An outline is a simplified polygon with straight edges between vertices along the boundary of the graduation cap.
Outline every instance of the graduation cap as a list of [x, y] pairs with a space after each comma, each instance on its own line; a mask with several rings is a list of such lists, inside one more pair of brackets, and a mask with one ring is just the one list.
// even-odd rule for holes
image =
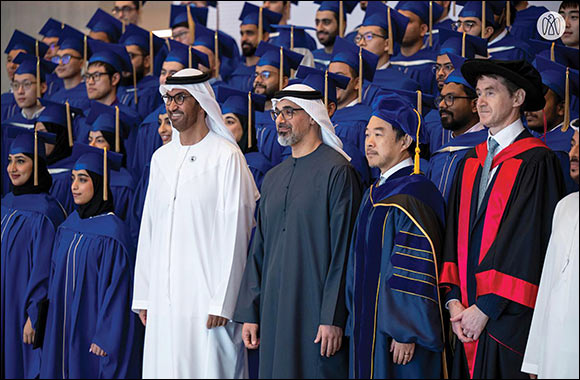
[[411, 20], [397, 11], [380, 2], [374, 1], [370, 1], [368, 4], [363, 21], [361, 26], [378, 26], [385, 30], [389, 39], [389, 49], [388, 53], [392, 55], [395, 42], [401, 42], [405, 33], [408, 23]]
[[283, 76], [290, 76], [290, 69], [297, 69], [304, 56], [300, 54], [287, 49], [283, 47], [279, 47], [261, 40], [254, 55], [261, 57], [256, 66], [263, 66], [267, 65], [280, 68], [279, 69], [280, 74], [279, 89], [282, 89]]
[[550, 59], [550, 60], [572, 68], [576, 70], [580, 69], [580, 60], [578, 54], [578, 49], [571, 48], [560, 44], [556, 41], [550, 42], [531, 39], [527, 42], [534, 50], [535, 54], [539, 56], [543, 56]]
[[153, 74], [155, 64], [154, 61], [155, 56], [165, 47], [165, 40], [154, 35], [152, 31], [148, 31], [133, 24], [129, 24], [125, 30], [125, 31], [118, 42], [126, 47], [129, 46], [136, 45], [148, 54], [151, 58], [150, 74]]
[[480, 19], [482, 23], [482, 28], [481, 33], [482, 39], [485, 32], [486, 24], [495, 27], [496, 25], [492, 8], [490, 6], [488, 1], [467, 1], [464, 5], [461, 11], [458, 16], [461, 17], [471, 17]]
[[403, 131], [414, 139], [416, 143], [413, 174], [420, 174], [420, 151], [419, 144], [428, 142], [426, 136], [422, 127], [423, 121], [421, 114], [405, 98], [393, 93], [382, 92], [378, 94], [376, 99], [373, 103], [373, 107], [374, 111], [372, 115], [392, 125], [392, 127]]
[[579, 76], [579, 72], [540, 56], [536, 57], [536, 66], [542, 78], [542, 83], [557, 94], [565, 103], [565, 112], [562, 130], [564, 132], [567, 130], [570, 124], [570, 98], [571, 94], [578, 95]]
[[464, 78], [461, 72], [461, 67], [466, 60], [466, 59], [456, 55], [452, 54], [448, 54], [449, 57], [455, 69], [449, 74], [444, 82], [445, 84], [450, 83], [454, 83], [461, 84], [474, 91], [475, 91], [474, 87]]
[[72, 129], [72, 120], [74, 116], [83, 115], [82, 110], [74, 107], [71, 107], [68, 101], [63, 104], [44, 99], [40, 99], [41, 104], [45, 107], [36, 120], [38, 122], [46, 122], [59, 125], [67, 128], [68, 139], [69, 141], [69, 146], [72, 147], [74, 143]]
[[271, 43], [279, 46], [288, 47], [291, 51], [295, 48], [304, 48], [309, 50], [309, 45], [308, 35], [306, 30], [311, 30], [315, 31], [317, 29], [310, 27], [305, 26], [285, 25], [272, 25], [272, 27], [278, 30], [279, 34]]
[[192, 46], [204, 46], [213, 51], [215, 60], [214, 65], [216, 74], [219, 73], [219, 59], [223, 56], [228, 58], [232, 58], [236, 49], [236, 41], [230, 36], [222, 31], [214, 30], [198, 25], [197, 28], [197, 36]]
[[78, 30], [70, 26], [65, 24], [60, 34], [58, 44], [60, 50], [70, 49], [74, 50], [78, 52], [82, 55], [85, 62], [87, 62], [88, 54], [88, 46], [87, 41], [92, 39], [84, 34]]
[[439, 32], [441, 44], [439, 51], [439, 55], [450, 54], [454, 54], [466, 58], [475, 58], [476, 55], [482, 57], [487, 57], [487, 47], [488, 43], [485, 39], [467, 34], [466, 32], [461, 33], [442, 28]]
[[252, 148], [253, 141], [252, 132], [252, 119], [255, 110], [263, 112], [266, 100], [265, 96], [256, 94], [251, 92], [245, 92], [225, 86], [220, 86], [217, 90], [217, 101], [221, 104], [222, 114], [235, 113], [233, 114], [246, 115], [248, 118], [248, 148]]
[[122, 163], [122, 155], [117, 153], [111, 152], [106, 149], [102, 149], [90, 146], [90, 145], [79, 143], [75, 143], [72, 152], [71, 157], [76, 160], [72, 170], [86, 170], [97, 174], [103, 177], [103, 200], [108, 200], [108, 179], [110, 169], [117, 171], [120, 170]]
[[109, 38], [110, 42], [115, 43], [117, 42], [123, 33], [124, 25], [121, 21], [99, 8], [92, 17], [89, 21], [86, 26], [89, 29], [94, 32], [102, 32], [106, 33]]
[[38, 186], [38, 158], [46, 159], [45, 143], [51, 144], [55, 144], [56, 140], [56, 135], [51, 133], [36, 131], [38, 130], [8, 125], [2, 125], [3, 130], [5, 127], [8, 138], [13, 139], [8, 154], [16, 154], [25, 153], [33, 155], [33, 176], [34, 186]]
[[334, 12], [337, 16], [339, 23], [339, 36], [344, 38], [344, 31], [345, 27], [344, 23], [346, 19], [346, 14], [350, 14], [354, 9], [358, 3], [358, 1], [315, 1], [313, 3], [320, 4], [318, 11], [330, 11]]
[[207, 54], [195, 49], [191, 46], [186, 45], [175, 40], [169, 40], [170, 47], [171, 49], [168, 55], [166, 56], [165, 61], [174, 62], [178, 62], [182, 64], [185, 68], [197, 68], [197, 65], [200, 64], [206, 67], [210, 67], [209, 59]]
[[331, 73], [327, 70], [321, 70], [301, 65], [296, 73], [296, 77], [302, 79], [301, 83], [310, 87], [320, 92], [324, 95], [324, 103], [327, 108], [329, 101], [337, 103], [336, 87], [337, 88], [345, 89], [350, 81], [348, 77], [339, 74]]
[[92, 102], [91, 107], [86, 119], [86, 123], [90, 126], [90, 131], [103, 131], [113, 133], [115, 137], [115, 152], [120, 153], [121, 149], [120, 143], [122, 138], [128, 136], [129, 132], [129, 126], [125, 121], [128, 117], [125, 113], [120, 110], [118, 106], [110, 106], [97, 102]]
[[49, 61], [31, 54], [24, 53], [20, 52], [15, 58], [13, 62], [19, 66], [15, 72], [15, 74], [31, 74], [35, 76], [37, 81], [37, 98], [41, 98], [41, 83], [46, 81], [46, 74], [53, 72], [57, 66], [57, 65]]
[[331, 62], [342, 62], [354, 69], [358, 76], [359, 84], [359, 102], [362, 102], [362, 85], [363, 79], [372, 82], [374, 77], [379, 57], [373, 53], [360, 47], [353, 43], [343, 38], [337, 37], [334, 44], [332, 53]]
[[399, 1], [396, 6], [395, 10], [401, 11], [403, 10], [412, 12], [420, 18], [424, 24], [427, 24], [429, 28], [429, 47], [432, 47], [432, 42], [433, 26], [436, 21], [440, 18], [444, 10], [445, 9], [434, 1]]
[[271, 11], [266, 8], [257, 6], [246, 1], [239, 17], [242, 25], [254, 25], [258, 26], [258, 32], [259, 40], [261, 41], [264, 32], [272, 33], [272, 25], [279, 23], [283, 16], [282, 14]]
[[172, 3], [170, 14], [170, 28], [172, 29], [181, 26], [187, 26], [190, 34], [190, 41], [195, 41], [196, 37], [196, 27], [199, 25], [206, 26], [207, 24], [208, 8], [196, 7], [192, 5], [173, 5]]
[[37, 40], [30, 36], [18, 30], [15, 30], [4, 52], [7, 54], [11, 51], [16, 50], [23, 50], [30, 54], [41, 57], [44, 57], [49, 48], [49, 46], [42, 42]]
[[61, 31], [64, 27], [63, 23], [52, 18], [49, 18], [48, 20], [41, 29], [39, 33], [41, 35], [45, 37], [60, 37]]

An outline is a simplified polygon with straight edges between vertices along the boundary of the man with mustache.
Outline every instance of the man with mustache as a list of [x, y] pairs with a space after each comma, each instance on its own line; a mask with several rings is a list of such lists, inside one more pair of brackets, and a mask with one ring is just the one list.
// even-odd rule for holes
[[[577, 190], [559, 202], [554, 213], [552, 233], [547, 251], [534, 312], [522, 367], [522, 372], [529, 373], [531, 378], [578, 378], [579, 374], [578, 356], [579, 352], [579, 320], [578, 316], [579, 298], [579, 230], [579, 194]], [[578, 184], [580, 175], [579, 168], [579, 145], [578, 118], [570, 128], [574, 131], [569, 154], [570, 166], [569, 176]]]
[[543, 108], [545, 103], [540, 75], [534, 67], [525, 61], [504, 61], [480, 59], [472, 59], [465, 62], [461, 69], [462, 74], [478, 95], [477, 108], [481, 123], [489, 128], [487, 140], [468, 152], [458, 167], [448, 203], [448, 213], [440, 285], [445, 291], [445, 304], [450, 313], [452, 329], [457, 338], [452, 374], [456, 378], [528, 378], [521, 370], [522, 360], [536, 299], [542, 266], [550, 234], [552, 217], [557, 203], [564, 195], [564, 185], [558, 158], [542, 141], [533, 137], [525, 128], [520, 119], [522, 111], [535, 111]]
[[448, 201], [457, 167], [467, 152], [487, 138], [487, 131], [479, 121], [479, 116], [477, 112], [477, 96], [474, 89], [461, 75], [461, 67], [457, 67], [447, 78], [441, 91], [441, 95], [436, 98], [436, 104], [438, 108], [442, 127], [452, 135], [451, 140], [433, 153], [430, 159], [429, 169], [427, 175], [437, 187], [446, 201]]
[[260, 349], [259, 378], [347, 378], [348, 354], [343, 340], [346, 317], [344, 285], [347, 258], [351, 234], [361, 196], [360, 180], [334, 131], [323, 101], [323, 94], [304, 84], [293, 84], [274, 96], [272, 115], [275, 120], [280, 144], [291, 147], [292, 156], [268, 172], [264, 179], [255, 232], [238, 299], [234, 320], [244, 323], [242, 336], [247, 349]]
[[[316, 1], [321, 4], [315, 15], [316, 35], [318, 40], [323, 47], [312, 52], [316, 63], [322, 68], [326, 68], [330, 62], [333, 49], [336, 37], [341, 36], [339, 17], [340, 9], [340, 3], [342, 3], [343, 9], [343, 29], [346, 29], [346, 15], [351, 13], [356, 6], [357, 2], [355, 1]], [[345, 30], [342, 30], [342, 35], [344, 35]]]

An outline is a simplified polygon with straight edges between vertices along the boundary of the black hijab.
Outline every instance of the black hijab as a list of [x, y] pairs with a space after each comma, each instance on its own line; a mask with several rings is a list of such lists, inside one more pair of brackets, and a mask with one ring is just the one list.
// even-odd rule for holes
[[[52, 185], [52, 176], [49, 174], [45, 160], [39, 157], [38, 162], [38, 186], [34, 186], [34, 177], [33, 172], [24, 185], [18, 186], [14, 186], [12, 191], [15, 196], [23, 195], [28, 194], [33, 194], [48, 193]], [[34, 155], [27, 153], [22, 153], [26, 156], [34, 160]]]
[[49, 166], [65, 158], [70, 156], [72, 153], [72, 149], [69, 144], [68, 137], [68, 131], [66, 127], [55, 123], [43, 122], [48, 132], [56, 134], [56, 141], [55, 146], [51, 154], [47, 156], [47, 165]]
[[[257, 139], [254, 125], [248, 126], [248, 116], [235, 113], [234, 115], [238, 118], [242, 126], [243, 132], [242, 136], [238, 144], [240, 148], [244, 154], [258, 151], [257, 143]], [[248, 149], [248, 128], [252, 128], [252, 147]], [[254, 124], [254, 122], [251, 123]]]
[[108, 201], [103, 201], [103, 189], [104, 181], [102, 176], [92, 171], [86, 170], [93, 183], [94, 194], [90, 201], [77, 207], [77, 211], [82, 220], [91, 217], [104, 214], [111, 212], [114, 212], [114, 205], [113, 198], [109, 185], [108, 190]]

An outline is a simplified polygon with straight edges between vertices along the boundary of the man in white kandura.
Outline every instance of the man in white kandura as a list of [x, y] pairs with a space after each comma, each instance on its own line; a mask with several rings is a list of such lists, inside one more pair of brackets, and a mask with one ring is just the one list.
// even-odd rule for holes
[[222, 120], [222, 114], [208, 81], [209, 77], [197, 69], [184, 69], [171, 76], [160, 88], [174, 131], [174, 137], [171, 142], [159, 148], [152, 157], [149, 185], [145, 201], [137, 254], [132, 310], [139, 314], [146, 327], [143, 366], [143, 378], [247, 378], [247, 359], [241, 336], [241, 325], [231, 322], [246, 261], [255, 207], [259, 194], [242, 153]]
[[[578, 314], [579, 304], [579, 212], [579, 192], [575, 192], [560, 200], [554, 213], [552, 231], [546, 255], [539, 289], [522, 367], [522, 372], [529, 373], [531, 378], [564, 378], [577, 379], [579, 375], [579, 318]], [[570, 176], [578, 184], [580, 179], [579, 164], [579, 133], [576, 119], [575, 132], [571, 143], [570, 158]]]

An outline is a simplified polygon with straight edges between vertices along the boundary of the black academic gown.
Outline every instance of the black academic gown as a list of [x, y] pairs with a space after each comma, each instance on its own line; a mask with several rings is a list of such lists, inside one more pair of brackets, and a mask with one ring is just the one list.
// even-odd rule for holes
[[320, 343], [314, 343], [320, 325], [335, 325], [344, 329], [347, 316], [345, 301], [345, 275], [350, 239], [362, 194], [359, 177], [352, 166], [337, 151], [322, 143], [313, 153], [301, 158], [289, 158], [268, 172], [263, 183], [256, 230], [241, 286], [234, 320], [239, 322], [258, 323], [260, 327], [260, 378], [346, 378], [348, 374], [348, 344], [344, 339], [341, 349], [330, 358], [320, 356]]
[[455, 352], [452, 376], [458, 378], [529, 378], [520, 371], [532, 317], [545, 254], [550, 235], [553, 213], [556, 205], [563, 196], [565, 189], [558, 159], [539, 139], [533, 138], [528, 131], [523, 131], [513, 143], [496, 155], [492, 165], [498, 169], [490, 183], [479, 211], [477, 209], [478, 191], [482, 169], [487, 153], [486, 141], [468, 152], [458, 169], [450, 197], [440, 285], [447, 291], [446, 300], [459, 299], [466, 308], [474, 304], [490, 318], [478, 341], [464, 344], [458, 341]]

